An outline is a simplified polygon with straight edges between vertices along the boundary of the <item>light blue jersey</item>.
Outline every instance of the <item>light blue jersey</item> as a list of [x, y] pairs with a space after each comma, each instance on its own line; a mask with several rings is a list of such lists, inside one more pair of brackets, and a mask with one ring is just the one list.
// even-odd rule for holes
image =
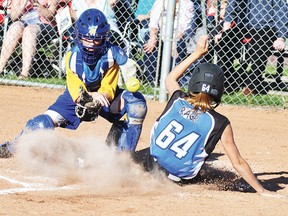
[[195, 177], [198, 173], [207, 158], [213, 150], [220, 138], [223, 131], [229, 122], [227, 118], [212, 110], [205, 112], [195, 112], [192, 107], [187, 101], [183, 99], [184, 95], [183, 91], [176, 91], [170, 99], [166, 108], [163, 113], [153, 127], [151, 135], [151, 139], [150, 154], [156, 159], [160, 166], [173, 175], [183, 179], [189, 179]]

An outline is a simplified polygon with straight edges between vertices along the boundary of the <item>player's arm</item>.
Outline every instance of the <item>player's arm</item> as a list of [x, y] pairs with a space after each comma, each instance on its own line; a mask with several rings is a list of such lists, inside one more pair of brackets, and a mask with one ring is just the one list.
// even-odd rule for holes
[[194, 52], [188, 56], [188, 57], [175, 67], [174, 68], [167, 76], [165, 80], [166, 91], [167, 89], [169, 96], [169, 97], [177, 90], [181, 89], [178, 83], [178, 80], [192, 63], [193, 63], [198, 59], [204, 55], [208, 50], [208, 45], [207, 41], [209, 37], [208, 35], [204, 35], [199, 38], [195, 52]]
[[110, 101], [114, 99], [117, 86], [119, 77], [119, 65], [115, 63], [114, 65], [107, 70], [107, 72], [105, 72], [104, 76], [101, 82], [101, 85], [98, 91], [98, 92], [102, 94]]
[[67, 88], [74, 102], [76, 102], [79, 97], [80, 85], [86, 91], [88, 90], [83, 82], [74, 71], [72, 71], [69, 64], [72, 53], [73, 52], [69, 51], [66, 56], [65, 59], [65, 64], [66, 80]]
[[283, 197], [283, 196], [271, 191], [266, 190], [260, 183], [257, 179], [255, 175], [253, 173], [249, 165], [243, 158], [240, 154], [240, 153], [234, 141], [233, 132], [231, 125], [232, 124], [228, 124], [225, 128], [221, 137], [221, 142], [227, 155], [236, 171], [242, 176], [244, 180], [254, 188], [260, 195], [264, 196]]
[[104, 73], [104, 76], [102, 80], [101, 79], [101, 83], [100, 87], [97, 92], [90, 92], [91, 96], [92, 96], [94, 101], [98, 101], [100, 102], [102, 106], [106, 106], [107, 108], [110, 104], [110, 100], [111, 101], [114, 99], [117, 86], [118, 82], [119, 72], [119, 65], [115, 63], [115, 64]]

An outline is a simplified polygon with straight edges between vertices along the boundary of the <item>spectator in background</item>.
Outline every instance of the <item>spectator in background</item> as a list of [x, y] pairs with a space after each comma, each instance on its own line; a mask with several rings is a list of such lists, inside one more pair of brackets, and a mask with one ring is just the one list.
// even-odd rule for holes
[[[243, 82], [244, 74], [237, 73], [234, 67], [234, 60], [241, 58], [241, 48], [243, 45], [243, 41], [246, 38], [250, 38], [247, 27], [248, 20], [247, 13], [247, 0], [242, 0], [234, 3], [233, 8], [231, 4], [227, 8], [226, 16], [224, 13], [224, 19], [229, 21], [230, 25], [225, 20], [225, 29], [223, 29], [223, 22], [221, 27], [224, 31], [215, 37], [217, 43], [215, 49], [217, 53], [218, 58], [217, 64], [221, 66], [225, 73], [225, 78], [224, 85], [226, 93], [233, 93], [239, 91]], [[228, 19], [228, 14], [230, 14]]]
[[2, 47], [2, 43], [4, 34], [4, 21], [5, 17], [4, 13], [4, 9], [2, 5], [0, 5], [0, 47]]
[[[206, 20], [203, 21], [203, 15], [202, 8], [200, 0], [191, 0], [194, 5], [194, 13], [190, 27], [185, 32], [184, 36], [186, 43], [186, 48], [187, 52], [185, 56], [185, 52], [180, 60], [184, 60], [187, 56], [195, 51], [197, 42], [199, 38], [203, 35], [209, 34], [211, 36], [215, 35], [217, 31], [217, 27], [219, 23], [216, 16], [218, 14], [216, 13], [217, 1], [215, 0], [206, 0], [206, 7], [205, 16]], [[214, 49], [210, 49], [208, 53], [207, 53], [189, 66], [184, 75], [179, 78], [179, 84], [184, 87], [187, 86], [187, 83], [190, 79], [194, 69], [196, 65], [202, 62], [211, 62], [213, 58], [214, 54]], [[209, 39], [209, 46], [213, 45]], [[222, 6], [221, 8], [221, 14], [223, 14]], [[222, 15], [219, 16], [222, 18]], [[224, 6], [223, 4], [220, 5]], [[206, 23], [206, 25], [203, 24]]]
[[129, 22], [133, 21], [135, 19], [134, 12], [132, 6], [132, 0], [115, 0], [113, 8], [115, 12], [115, 14], [119, 28], [122, 33], [125, 31], [125, 28]]
[[98, 9], [99, 10], [103, 12], [106, 17], [109, 24], [110, 24], [111, 30], [111, 35], [110, 42], [114, 44], [115, 43], [125, 50], [126, 46], [122, 38], [121, 39], [122, 33], [118, 27], [117, 20], [115, 14], [114, 8], [115, 4], [120, 0], [72, 0], [72, 5], [71, 16], [74, 21], [86, 10], [92, 8]]
[[[6, 25], [5, 20], [6, 19], [8, 18], [8, 14], [11, 8], [11, 1], [9, 0], [0, 0], [0, 48], [1, 50], [4, 34], [5, 28], [9, 27], [8, 26], [8, 22]], [[6, 20], [8, 21], [11, 19]]]
[[[144, 50], [145, 54], [144, 57], [144, 61], [146, 68], [145, 74], [146, 78], [150, 84], [155, 85], [154, 81], [158, 82], [158, 80], [155, 80], [157, 63], [158, 51], [159, 44], [162, 43], [162, 39], [164, 38], [166, 24], [166, 20], [168, 1], [166, 0], [156, 0], [152, 8], [150, 17], [149, 28], [149, 33], [145, 37], [146, 42], [144, 45]], [[172, 44], [172, 57], [176, 59], [176, 65], [179, 61], [181, 56], [185, 51], [186, 45], [183, 39], [183, 35], [185, 31], [189, 28], [192, 20], [193, 14], [193, 5], [192, 1], [188, 0], [176, 0], [176, 3], [174, 17], [174, 27], [173, 36], [174, 40]], [[162, 37], [163, 38], [159, 39], [160, 28], [163, 33]]]
[[139, 21], [146, 19], [150, 18], [149, 17], [150, 12], [154, 3], [155, 3], [155, 0], [139, 0], [137, 4], [137, 6], [136, 10], [134, 14], [136, 19], [141, 20]]
[[[288, 31], [288, 17], [287, 13], [288, 9], [288, 3], [282, 0], [264, 0], [260, 1], [252, 0], [241, 0], [243, 1], [228, 0], [224, 19], [222, 41], [220, 44], [219, 48], [225, 51], [225, 49], [229, 48], [231, 53], [238, 49], [241, 38], [246, 38], [246, 33], [245, 28], [247, 29], [251, 37], [251, 54], [250, 58], [251, 62], [251, 70], [244, 82], [245, 87], [242, 92], [246, 95], [253, 94], [266, 94], [273, 86], [266, 82], [262, 76], [265, 71], [268, 58], [271, 54], [271, 50], [273, 49], [281, 51], [285, 49], [285, 43]], [[239, 79], [240, 75], [235, 72], [233, 68], [229, 66], [232, 70], [226, 72], [226, 82], [230, 79]], [[232, 61], [228, 54], [218, 56], [223, 58], [220, 63], [222, 67], [229, 61], [228, 65], [232, 65]], [[238, 43], [225, 43], [225, 41], [231, 41], [233, 35], [234, 40], [238, 40]], [[231, 28], [233, 21], [236, 23], [236, 27]], [[225, 87], [229, 87], [229, 82], [227, 82]], [[245, 17], [249, 18], [246, 21]]]
[[38, 0], [34, 1], [28, 0], [19, 0], [17, 1], [12, 1], [11, 10], [10, 15], [13, 22], [9, 28], [3, 42], [3, 46], [1, 51], [0, 60], [0, 73], [3, 73], [4, 68], [20, 40], [22, 40], [22, 56], [23, 62], [21, 74], [18, 77], [18, 79], [27, 79], [29, 75], [29, 71], [32, 63], [33, 57], [36, 51], [37, 45], [42, 45], [46, 44], [53, 39], [57, 37], [57, 32], [55, 28], [56, 24], [54, 17], [56, 13], [58, 2], [57, 0]]
[[140, 32], [136, 32], [137, 35], [140, 41], [142, 42], [144, 41], [145, 33], [149, 31], [149, 23], [151, 12], [152, 7], [155, 1], [156, 0], [139, 0], [137, 3], [137, 7], [135, 12], [134, 15], [136, 20], [138, 20], [140, 27]]
[[114, 29], [115, 31], [119, 31], [119, 29], [116, 20], [115, 13], [113, 9], [113, 7], [115, 3], [117, 0], [73, 0], [72, 3], [72, 16], [71, 16], [74, 21], [76, 21], [79, 16], [86, 10], [90, 8], [95, 8], [103, 12], [107, 18], [107, 20], [110, 25], [111, 29]]

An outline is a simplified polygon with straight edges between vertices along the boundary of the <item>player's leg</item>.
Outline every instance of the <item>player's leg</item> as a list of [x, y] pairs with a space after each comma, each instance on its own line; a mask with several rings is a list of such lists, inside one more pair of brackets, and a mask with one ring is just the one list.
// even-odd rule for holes
[[27, 121], [27, 122], [23, 130], [19, 134], [18, 136], [11, 141], [8, 141], [0, 145], [0, 158], [11, 157], [15, 152], [15, 148], [17, 148], [17, 142], [22, 134], [27, 133], [41, 129], [53, 129], [58, 126], [67, 128], [72, 129], [76, 129], [80, 123], [80, 119], [76, 117], [75, 110], [75, 105], [68, 92], [65, 91], [64, 94], [60, 95], [54, 104], [51, 105], [45, 113], [37, 116]]
[[33, 131], [41, 129], [53, 129], [55, 124], [54, 123], [51, 118], [51, 117], [46, 114], [41, 114], [27, 121], [26, 125], [24, 128], [16, 138], [15, 137], [13, 141], [8, 141], [0, 145], [0, 158], [7, 158], [12, 156], [15, 154], [15, 150], [17, 141], [20, 137], [22, 134], [27, 133], [30, 131]]
[[110, 129], [106, 139], [106, 143], [108, 146], [112, 146], [113, 145], [117, 146], [118, 142], [118, 141], [120, 138], [122, 134], [122, 128], [123, 128], [125, 123], [124, 122], [123, 120], [116, 120], [112, 125]]
[[150, 172], [156, 167], [158, 167], [158, 165], [154, 159], [151, 155], [150, 152], [150, 148], [148, 147], [149, 148], [142, 149], [138, 151], [133, 152], [131, 155], [133, 161], [141, 166], [142, 166], [145, 171]]
[[[108, 145], [115, 143], [119, 151], [133, 151], [135, 150], [142, 131], [142, 125], [145, 118], [147, 112], [147, 108], [146, 101], [143, 95], [139, 92], [134, 92], [134, 93], [125, 90], [120, 94], [118, 96], [112, 103], [110, 108], [110, 112], [116, 114], [118, 111], [118, 119], [125, 115], [123, 121], [115, 120], [111, 128], [106, 141]], [[120, 111], [118, 110], [120, 106]]]

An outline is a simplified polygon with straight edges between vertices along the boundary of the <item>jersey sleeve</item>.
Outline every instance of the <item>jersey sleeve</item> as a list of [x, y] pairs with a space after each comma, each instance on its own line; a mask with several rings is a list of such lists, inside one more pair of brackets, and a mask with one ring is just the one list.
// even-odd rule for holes
[[128, 56], [126, 54], [120, 47], [116, 46], [111, 46], [112, 54], [113, 52], [113, 57], [118, 65], [122, 66], [122, 65], [126, 64], [126, 63], [128, 60]]
[[73, 52], [69, 51], [66, 56], [65, 60], [66, 80], [67, 88], [74, 102], [75, 101], [76, 101], [79, 96], [80, 86], [82, 86], [87, 92], [87, 89], [85, 85], [81, 79], [80, 79], [76, 73], [71, 70], [70, 65], [70, 60], [72, 53]]
[[104, 75], [103, 79], [102, 79], [100, 88], [99, 88], [98, 92], [103, 93], [105, 93], [104, 92], [109, 94], [111, 100], [114, 99], [117, 86], [119, 77], [119, 65], [115, 63], [112, 67], [107, 70], [107, 71]]

